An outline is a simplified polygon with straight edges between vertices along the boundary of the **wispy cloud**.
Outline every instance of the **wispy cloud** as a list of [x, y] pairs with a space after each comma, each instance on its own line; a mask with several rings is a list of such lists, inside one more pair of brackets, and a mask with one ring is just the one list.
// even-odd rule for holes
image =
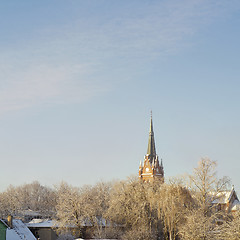
[[42, 65], [29, 65], [22, 69], [11, 67], [5, 69], [1, 68], [0, 79], [2, 79], [0, 90], [0, 115], [8, 111], [14, 110], [18, 110], [44, 104], [60, 104], [79, 101], [83, 101], [103, 91], [106, 91], [106, 88], [94, 84], [94, 81], [90, 82], [85, 72], [87, 67], [87, 66], [76, 65], [72, 66], [54, 66], [42, 63]]
[[216, 19], [229, 15], [240, 4], [235, 1], [228, 1], [190, 0], [183, 1], [154, 1], [150, 4], [139, 5], [136, 12], [131, 9], [124, 13], [112, 14], [110, 20], [99, 23], [100, 14], [94, 19], [82, 19], [81, 17], [70, 26], [52, 27], [48, 29], [40, 29], [38, 36], [20, 49], [5, 49], [1, 46], [0, 69], [0, 114], [7, 111], [27, 108], [46, 103], [64, 103], [74, 101], [82, 101], [108, 90], [114, 80], [106, 78], [104, 71], [113, 71], [109, 66], [120, 61], [127, 68], [132, 61], [146, 62], [150, 58], [160, 58], [166, 55], [175, 53], [187, 46], [193, 44], [190, 37]]
[[[73, 43], [70, 46], [78, 47], [77, 53], [81, 54], [86, 52], [95, 58], [104, 59], [118, 56], [119, 57], [133, 58], [157, 56], [163, 56], [167, 54], [175, 53], [184, 47], [193, 44], [191, 37], [197, 32], [201, 31], [213, 22], [227, 17], [238, 8], [240, 8], [240, 3], [234, 0], [231, 1], [187, 0], [181, 1], [152, 1], [151, 4], [143, 5], [135, 9], [127, 9], [127, 13], [121, 13], [111, 16], [110, 21], [100, 22], [98, 18], [91, 20], [89, 26], [85, 19], [81, 19], [71, 26], [66, 26], [63, 32], [59, 31], [59, 36], [68, 34], [68, 40]], [[64, 40], [60, 43], [64, 44]]]

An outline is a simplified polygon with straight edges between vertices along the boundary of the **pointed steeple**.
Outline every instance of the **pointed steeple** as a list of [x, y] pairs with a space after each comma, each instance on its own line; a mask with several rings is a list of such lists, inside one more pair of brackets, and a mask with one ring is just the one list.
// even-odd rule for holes
[[148, 143], [147, 153], [144, 157], [144, 161], [142, 165], [140, 162], [139, 173], [139, 179], [143, 180], [144, 182], [147, 181], [154, 181], [156, 180], [161, 182], [162, 184], [164, 181], [164, 172], [162, 163], [162, 161], [160, 166], [159, 162], [158, 157], [156, 153], [155, 142], [154, 137], [153, 124], [152, 117], [152, 113], [151, 111], [150, 126], [149, 136]]
[[151, 165], [153, 160], [156, 156], [155, 142], [154, 137], [153, 127], [152, 116], [152, 111], [151, 113], [150, 126], [149, 137], [148, 144], [147, 155], [149, 155], [150, 159], [150, 160]]

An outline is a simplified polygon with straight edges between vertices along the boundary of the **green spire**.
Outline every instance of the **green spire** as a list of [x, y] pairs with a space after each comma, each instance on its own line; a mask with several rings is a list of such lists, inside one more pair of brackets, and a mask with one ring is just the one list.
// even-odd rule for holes
[[151, 111], [150, 127], [149, 135], [148, 146], [147, 155], [151, 156], [150, 157], [150, 162], [152, 163], [153, 160], [156, 156], [155, 144], [154, 135], [153, 128], [152, 117], [152, 113]]

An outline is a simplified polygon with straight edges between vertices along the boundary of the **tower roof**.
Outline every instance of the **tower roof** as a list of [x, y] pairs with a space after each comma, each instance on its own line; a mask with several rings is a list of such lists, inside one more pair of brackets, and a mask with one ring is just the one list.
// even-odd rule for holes
[[164, 181], [164, 172], [162, 163], [162, 161], [160, 166], [158, 158], [156, 152], [153, 127], [152, 113], [151, 111], [150, 126], [149, 136], [148, 143], [147, 154], [145, 155], [143, 164], [140, 163], [139, 172], [139, 178], [145, 182], [159, 180], [162, 184]]
[[147, 156], [148, 154], [150, 158], [150, 162], [151, 164], [153, 160], [156, 156], [155, 142], [154, 137], [153, 126], [152, 115], [151, 113], [150, 125], [149, 138], [148, 143]]

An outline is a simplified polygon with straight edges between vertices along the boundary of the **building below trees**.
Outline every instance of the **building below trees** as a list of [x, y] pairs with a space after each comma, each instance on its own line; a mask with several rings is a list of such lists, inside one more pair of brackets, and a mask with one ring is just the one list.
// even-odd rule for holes
[[240, 210], [240, 202], [237, 196], [237, 194], [233, 186], [231, 190], [227, 191], [222, 191], [218, 192], [216, 198], [212, 203], [216, 206], [216, 210], [219, 211], [223, 210], [227, 212], [231, 212], [234, 213]]
[[13, 217], [11, 216], [7, 216], [9, 217], [5, 220], [6, 219], [0, 219], [0, 240], [36, 240], [35, 236], [32, 233], [24, 223], [19, 219], [13, 219]]

